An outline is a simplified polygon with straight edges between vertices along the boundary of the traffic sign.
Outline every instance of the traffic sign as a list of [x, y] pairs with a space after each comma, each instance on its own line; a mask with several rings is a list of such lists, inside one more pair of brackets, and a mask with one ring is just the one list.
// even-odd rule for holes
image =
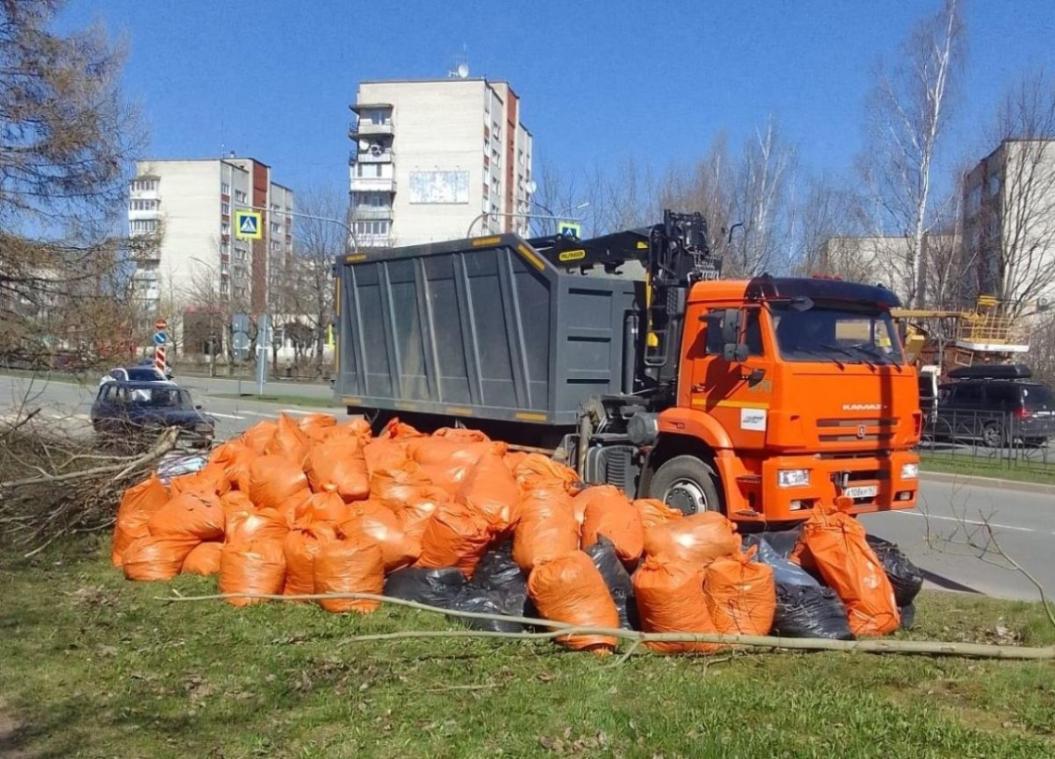
[[581, 238], [581, 224], [577, 222], [568, 220], [563, 220], [558, 222], [558, 234], [563, 237]]
[[168, 325], [166, 319], [160, 318], [155, 321], [155, 329], [158, 331], [163, 331], [167, 329]]
[[167, 333], [160, 331], [154, 333], [153, 342], [157, 345], [164, 345], [167, 341]]
[[262, 239], [262, 222], [260, 212], [240, 210], [235, 212], [235, 225], [236, 237], [240, 239], [253, 239], [257, 240]]

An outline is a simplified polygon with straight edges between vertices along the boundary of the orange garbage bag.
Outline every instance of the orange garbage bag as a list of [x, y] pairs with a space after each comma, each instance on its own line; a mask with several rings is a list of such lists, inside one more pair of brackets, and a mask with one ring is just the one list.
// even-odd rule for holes
[[171, 479], [169, 486], [171, 494], [175, 496], [185, 493], [197, 493], [209, 495], [222, 495], [229, 491], [231, 487], [225, 467], [217, 463], [209, 463], [204, 467], [196, 472], [178, 476]]
[[184, 560], [200, 541], [191, 537], [166, 537], [146, 536], [135, 540], [126, 548], [122, 555], [122, 568], [127, 579], [141, 581], [169, 580], [180, 573]]
[[225, 542], [229, 541], [230, 536], [237, 531], [242, 521], [250, 515], [256, 513], [256, 509], [249, 498], [246, 492], [232, 490], [220, 498], [220, 503], [225, 515]]
[[460, 502], [444, 502], [439, 504], [426, 525], [421, 540], [421, 552], [415, 566], [426, 568], [441, 568], [457, 566], [466, 577], [470, 578], [492, 538], [488, 520], [474, 509]]
[[207, 541], [200, 544], [191, 550], [182, 562], [181, 573], [186, 574], [195, 574], [206, 576], [218, 574], [220, 567], [220, 562], [223, 543], [216, 541]]
[[397, 516], [404, 533], [408, 552], [419, 557], [421, 553], [421, 543], [427, 524], [440, 504], [445, 503], [450, 500], [445, 490], [429, 485], [419, 487], [414, 494], [405, 501], [397, 502], [381, 501], [381, 503], [392, 510]]
[[312, 442], [320, 442], [326, 439], [337, 424], [336, 418], [332, 414], [318, 413], [314, 413], [306, 416], [301, 419], [298, 426]]
[[407, 502], [411, 498], [415, 497], [422, 486], [434, 487], [431, 482], [421, 471], [419, 466], [412, 462], [407, 462], [403, 467], [397, 468], [375, 470], [370, 477], [370, 499], [384, 501], [391, 508], [396, 508]]
[[175, 496], [153, 514], [148, 523], [148, 528], [151, 535], [158, 537], [194, 538], [198, 541], [217, 540], [223, 539], [226, 519], [218, 496], [196, 492], [191, 492]]
[[505, 444], [491, 442], [481, 433], [468, 430], [441, 429], [432, 437], [413, 438], [407, 442], [408, 456], [419, 465], [424, 475], [435, 485], [443, 488], [454, 495], [481, 457], [489, 453], [504, 455], [506, 448]]
[[228, 481], [231, 488], [248, 493], [250, 480], [250, 466], [253, 460], [258, 454], [250, 447], [244, 443], [237, 440], [232, 440], [226, 442], [213, 451], [209, 461], [223, 467]]
[[351, 516], [339, 526], [340, 533], [347, 537], [358, 535], [364, 536], [381, 548], [385, 571], [389, 572], [411, 565], [418, 557], [420, 545], [407, 540], [398, 516], [391, 510], [375, 501], [355, 502], [350, 508]]
[[310, 495], [307, 479], [303, 472], [300, 464], [280, 455], [265, 455], [254, 458], [250, 468], [250, 486], [249, 495], [256, 508], [273, 508], [281, 510], [289, 506], [291, 502], [299, 503], [308, 499]]
[[[382, 594], [384, 586], [384, 564], [380, 547], [360, 536], [348, 539], [329, 541], [322, 546], [315, 560], [315, 593], [361, 593]], [[334, 599], [320, 599], [320, 605], [327, 611], [335, 613], [357, 612], [365, 614], [375, 611], [380, 605], [380, 601], [363, 599]]]
[[369, 496], [370, 483], [365, 460], [359, 441], [355, 438], [341, 437], [316, 444], [309, 453], [305, 465], [306, 474], [314, 492], [327, 491], [336, 492], [346, 501], [365, 499]]
[[815, 567], [827, 585], [832, 588], [846, 607], [850, 630], [857, 637], [879, 636], [894, 632], [900, 626], [900, 616], [892, 587], [880, 561], [866, 540], [866, 531], [858, 521], [835, 506], [816, 506], [813, 514], [804, 524], [802, 533], [791, 556], [791, 560], [807, 567]]
[[[256, 539], [246, 542], [226, 543], [222, 550], [218, 587], [221, 593], [246, 593], [276, 595], [282, 593], [286, 569], [283, 541], [271, 539]], [[237, 607], [263, 603], [268, 599], [248, 598], [227, 598], [226, 602]]]
[[567, 466], [541, 454], [535, 453], [528, 453], [521, 456], [517, 461], [512, 471], [521, 490], [525, 492], [548, 487], [558, 487], [573, 495], [579, 491], [582, 485], [576, 472]]
[[[718, 633], [709, 613], [703, 588], [705, 571], [701, 566], [677, 561], [668, 562], [648, 556], [631, 577], [642, 630], [646, 632], [665, 633], [681, 632], [694, 633]], [[697, 642], [665, 642], [656, 641], [645, 643], [651, 650], [661, 653], [709, 653], [721, 648], [717, 644]]]
[[364, 445], [362, 449], [368, 473], [371, 478], [378, 472], [398, 470], [405, 467], [409, 461], [407, 451], [407, 439], [391, 439], [385, 438], [371, 440]]
[[156, 474], [151, 474], [147, 479], [125, 490], [119, 506], [115, 524], [111, 555], [112, 564], [116, 567], [121, 567], [123, 553], [133, 541], [149, 535], [147, 524], [152, 515], [169, 500], [169, 493]]
[[315, 585], [314, 574], [314, 566], [315, 560], [324, 542], [336, 540], [336, 529], [330, 525], [317, 523], [303, 528], [294, 528], [287, 533], [283, 542], [283, 547], [286, 564], [286, 570], [283, 591], [283, 595], [313, 594]]
[[392, 419], [386, 424], [377, 437], [380, 439], [405, 439], [425, 436], [412, 426], [402, 422], [397, 417]]
[[486, 517], [495, 533], [503, 532], [511, 528], [517, 521], [517, 507], [520, 497], [520, 490], [513, 476], [504, 465], [500, 456], [490, 453], [481, 457], [464, 481], [458, 493], [457, 497], [470, 507]]
[[[618, 628], [619, 618], [617, 609], [602, 576], [587, 554], [578, 550], [534, 567], [528, 578], [528, 593], [542, 617], [583, 627]], [[610, 651], [616, 644], [616, 637], [594, 634], [573, 634], [556, 638], [556, 642], [571, 649], [580, 650]]]
[[[254, 510], [249, 512], [235, 512], [233, 521], [228, 521], [224, 542], [228, 544], [246, 544], [258, 541], [275, 541], [281, 544], [290, 529], [290, 525], [284, 515], [275, 509]], [[229, 520], [232, 516], [229, 511]]]
[[295, 421], [285, 414], [280, 414], [277, 423], [277, 428], [272, 438], [265, 447], [265, 454], [282, 456], [299, 466], [302, 466], [310, 448], [311, 442], [307, 435], [302, 431]]
[[278, 428], [277, 422], [267, 420], [258, 423], [245, 431], [238, 440], [245, 445], [257, 455], [262, 455], [274, 436]]
[[644, 540], [644, 532], [640, 515], [620, 489], [610, 485], [588, 487], [576, 496], [576, 500], [585, 500], [584, 519], [582, 531], [582, 547], [587, 548], [595, 544], [600, 536], [606, 536], [613, 544], [617, 555], [624, 564], [633, 564], [641, 556]]
[[706, 570], [704, 589], [709, 613], [717, 631], [728, 634], [768, 635], [772, 628], [776, 609], [776, 589], [772, 567], [753, 560], [757, 547], [752, 546], [748, 552], [715, 559]]
[[634, 500], [633, 505], [641, 517], [643, 529], [647, 529], [673, 520], [680, 519], [684, 516], [682, 512], [657, 499], [646, 498]]
[[579, 546], [579, 526], [572, 512], [571, 499], [562, 489], [543, 488], [528, 493], [519, 503], [520, 518], [514, 530], [513, 559], [524, 572], [529, 572], [539, 564], [578, 550]]
[[335, 492], [321, 492], [312, 495], [305, 510], [305, 514], [310, 522], [326, 522], [337, 524], [349, 518], [351, 514], [351, 510], [348, 504]]
[[659, 524], [644, 531], [644, 553], [667, 562], [684, 561], [694, 565], [703, 565], [721, 556], [731, 556], [739, 550], [741, 543], [734, 524], [717, 512], [703, 512]]
[[326, 438], [328, 440], [340, 438], [345, 438], [358, 440], [363, 446], [372, 439], [371, 425], [364, 418], [357, 417], [329, 429]]

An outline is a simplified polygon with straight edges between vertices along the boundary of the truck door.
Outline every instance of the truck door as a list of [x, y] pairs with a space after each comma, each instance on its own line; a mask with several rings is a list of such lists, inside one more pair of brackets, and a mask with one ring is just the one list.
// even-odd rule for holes
[[740, 310], [740, 342], [748, 347], [745, 361], [729, 361], [723, 355], [723, 321], [727, 309], [715, 308], [704, 314], [700, 324], [705, 328], [695, 344], [692, 365], [690, 403], [693, 408], [710, 414], [724, 427], [738, 448], [763, 448], [772, 391], [772, 348], [767, 348], [763, 333], [761, 307], [751, 306]]

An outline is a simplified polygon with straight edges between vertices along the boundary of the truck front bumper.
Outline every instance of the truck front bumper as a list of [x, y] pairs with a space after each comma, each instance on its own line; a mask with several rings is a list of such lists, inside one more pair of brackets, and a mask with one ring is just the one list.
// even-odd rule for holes
[[[919, 455], [912, 451], [900, 451], [881, 456], [856, 457], [805, 455], [772, 457], [762, 461], [759, 474], [738, 474], [722, 472], [723, 482], [727, 483], [727, 513], [731, 519], [753, 521], [792, 521], [806, 519], [814, 506], [834, 503], [837, 497], [846, 496], [853, 500], [852, 513], [865, 513], [888, 510], [912, 509], [917, 505]], [[785, 486], [780, 485], [780, 472], [796, 472], [795, 478], [802, 479], [801, 471], [808, 473], [801, 484]], [[916, 476], [907, 476], [915, 468]], [[719, 456], [719, 469], [724, 468]]]

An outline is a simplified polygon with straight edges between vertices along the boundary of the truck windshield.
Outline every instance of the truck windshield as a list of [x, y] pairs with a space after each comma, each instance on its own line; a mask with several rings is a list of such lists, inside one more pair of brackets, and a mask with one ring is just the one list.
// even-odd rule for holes
[[791, 361], [832, 361], [839, 364], [900, 364], [903, 360], [894, 325], [888, 312], [817, 305], [804, 310], [782, 303], [771, 303], [770, 307], [777, 342], [782, 358]]

